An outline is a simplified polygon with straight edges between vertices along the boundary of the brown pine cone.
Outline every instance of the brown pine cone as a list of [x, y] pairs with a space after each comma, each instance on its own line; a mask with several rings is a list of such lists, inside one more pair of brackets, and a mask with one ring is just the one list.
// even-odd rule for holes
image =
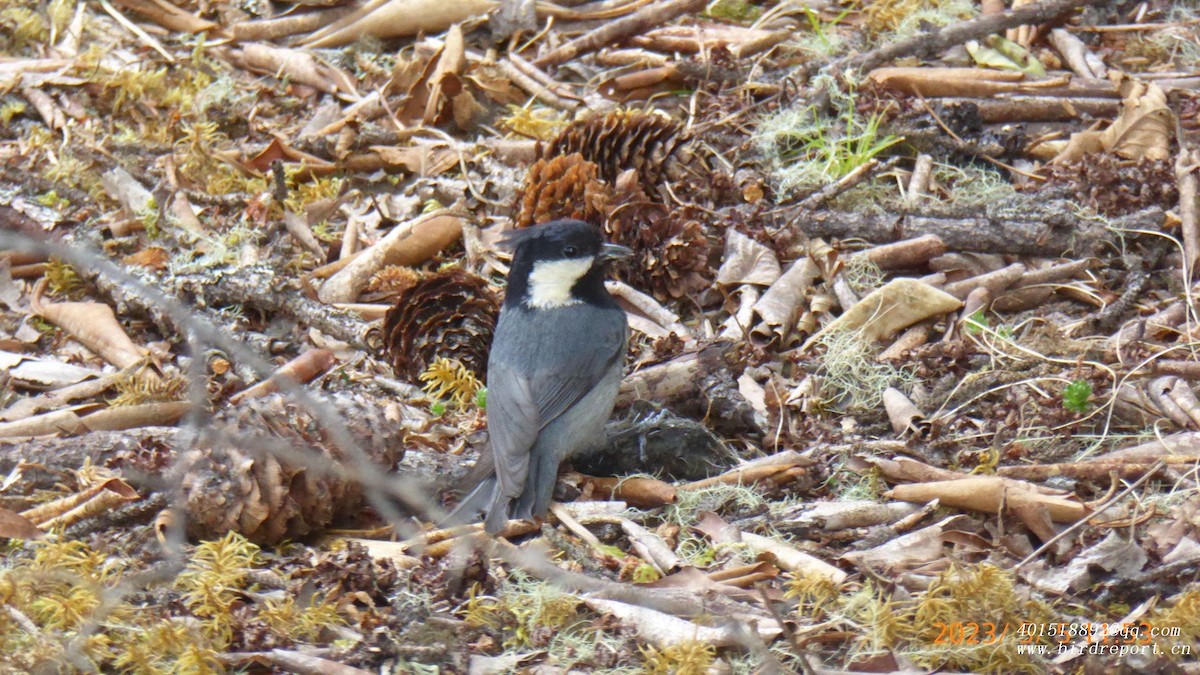
[[672, 214], [655, 222], [649, 223], [641, 230], [638, 245], [635, 249], [636, 266], [640, 271], [644, 286], [660, 299], [677, 299], [708, 287], [711, 270], [708, 264], [709, 245], [700, 222], [678, 214]]
[[673, 156], [685, 140], [681, 123], [667, 116], [633, 111], [615, 111], [608, 114], [574, 122], [566, 127], [548, 147], [546, 157], [552, 157], [580, 153], [584, 159], [597, 165], [600, 177], [611, 185], [615, 183], [619, 174], [628, 169], [636, 169], [643, 185], [656, 186], [671, 167]]
[[481, 380], [485, 377], [488, 351], [498, 315], [499, 305], [486, 280], [475, 274], [461, 269], [453, 268], [422, 279], [398, 295], [395, 305], [386, 314], [383, 328], [384, 344], [395, 372], [419, 384], [419, 376], [439, 357], [455, 360], [469, 369]]
[[597, 178], [598, 168], [594, 163], [586, 161], [580, 153], [561, 156], [553, 156], [536, 161], [529, 170], [518, 200], [515, 227], [521, 228], [558, 219], [576, 219], [594, 223], [599, 221], [608, 201], [608, 190], [604, 183]]
[[[363, 488], [356, 476], [358, 463], [305, 408], [277, 393], [248, 401], [219, 415], [180, 458], [185, 469], [181, 485], [186, 506], [188, 535], [196, 539], [213, 539], [233, 530], [260, 544], [272, 544], [288, 538], [297, 538], [326, 527], [336, 519], [360, 513], [363, 502]], [[402, 433], [399, 423], [388, 421], [380, 409], [362, 398], [336, 393], [329, 403], [375, 470], [391, 471], [403, 457], [405, 449], [393, 441]]]

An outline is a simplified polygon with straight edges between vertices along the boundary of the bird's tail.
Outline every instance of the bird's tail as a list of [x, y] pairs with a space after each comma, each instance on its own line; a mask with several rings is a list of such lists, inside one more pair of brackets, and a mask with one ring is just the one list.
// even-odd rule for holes
[[476, 521], [481, 514], [488, 510], [495, 500], [497, 489], [497, 481], [494, 475], [483, 478], [473, 490], [464, 497], [459, 504], [441, 524], [441, 527], [450, 527]]

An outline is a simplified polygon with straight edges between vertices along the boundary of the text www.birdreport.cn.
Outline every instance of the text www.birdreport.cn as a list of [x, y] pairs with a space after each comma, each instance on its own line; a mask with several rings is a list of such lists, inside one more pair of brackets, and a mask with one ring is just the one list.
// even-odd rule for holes
[[1068, 622], [1048, 623], [1026, 622], [1020, 624], [983, 622], [935, 623], [939, 632], [934, 640], [934, 644], [983, 645], [997, 644], [1010, 636], [1016, 640], [1018, 652], [1042, 655], [1062, 655], [1071, 652], [1079, 653], [1123, 655], [1142, 654], [1191, 656], [1191, 646], [1187, 644], [1159, 644], [1160, 638], [1181, 638], [1182, 632], [1179, 626], [1154, 626], [1146, 622], [1106, 623], [1102, 622]]

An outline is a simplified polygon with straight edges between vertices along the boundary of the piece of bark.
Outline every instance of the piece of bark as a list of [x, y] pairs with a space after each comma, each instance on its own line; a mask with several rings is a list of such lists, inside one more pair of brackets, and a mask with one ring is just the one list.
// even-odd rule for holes
[[[766, 215], [751, 216], [767, 228], [780, 230], [777, 242], [786, 255], [797, 257], [803, 252], [802, 236], [835, 239], [857, 238], [873, 243], [890, 243], [929, 234], [938, 236], [950, 250], [1049, 257], [1083, 257], [1101, 254], [1112, 239], [1112, 231], [1076, 215], [1072, 205], [1064, 201], [1051, 201], [1039, 205], [1031, 204], [1021, 212], [986, 214], [972, 216], [856, 213], [832, 211], [809, 211], [786, 207]], [[1163, 212], [1160, 208], [1151, 208], [1111, 220], [1113, 228], [1156, 231], [1161, 227]]]
[[951, 47], [976, 39], [982, 39], [994, 33], [1025, 24], [1039, 24], [1047, 22], [1082, 6], [1099, 4], [1094, 0], [1043, 0], [1043, 2], [1035, 3], [1000, 13], [951, 24], [933, 33], [921, 33], [910, 38], [889, 43], [874, 50], [837, 60], [825, 66], [824, 70], [837, 73], [852, 69], [861, 71], [868, 70], [905, 56], [931, 57]]
[[1173, 463], [1182, 464], [1193, 464], [1196, 458], [1188, 457], [1163, 457], [1163, 466], [1153, 462], [1097, 461], [1070, 463], [1040, 464], [998, 467], [997, 474], [1003, 477], [1032, 481], [1043, 481], [1057, 477], [1061, 477], [1106, 483], [1113, 474], [1125, 480], [1136, 480], [1152, 470], [1158, 470]]
[[638, 399], [650, 401], [668, 408], [683, 416], [710, 420], [718, 432], [737, 429], [742, 432], [757, 429], [753, 409], [738, 390], [736, 380], [742, 370], [737, 365], [733, 341], [719, 341], [706, 346], [697, 352], [691, 352], [630, 374], [622, 381], [617, 400], [617, 408], [628, 406]]
[[1179, 196], [1181, 238], [1183, 243], [1185, 280], [1190, 283], [1197, 275], [1196, 267], [1200, 260], [1200, 217], [1198, 213], [1200, 194], [1196, 172], [1200, 164], [1200, 152], [1195, 150], [1181, 149], [1176, 157], [1175, 170]]

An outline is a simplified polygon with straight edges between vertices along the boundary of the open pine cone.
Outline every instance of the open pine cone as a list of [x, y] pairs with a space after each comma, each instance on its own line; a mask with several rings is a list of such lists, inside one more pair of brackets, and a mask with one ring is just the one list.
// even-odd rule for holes
[[597, 165], [600, 177], [612, 185], [623, 171], [634, 168], [645, 186], [656, 186], [668, 171], [675, 153], [685, 141], [680, 122], [665, 116], [632, 111], [618, 111], [574, 122], [567, 126], [547, 148], [546, 158], [580, 153], [584, 159]]
[[550, 157], [539, 160], [530, 167], [517, 204], [517, 214], [514, 220], [515, 227], [521, 228], [558, 219], [577, 219], [595, 223], [602, 218], [608, 198], [608, 190], [606, 185], [598, 179], [598, 168], [596, 164], [585, 160], [580, 153]]
[[[234, 530], [258, 544], [274, 544], [286, 538], [300, 537], [328, 526], [336, 519], [358, 514], [363, 503], [363, 488], [355, 474], [356, 462], [308, 410], [276, 393], [259, 399], [252, 399], [218, 416], [180, 459], [185, 469], [181, 485], [186, 505], [188, 535], [196, 539], [212, 539]], [[379, 407], [347, 394], [335, 394], [330, 403], [343, 422], [352, 438], [378, 471], [391, 471], [404, 456], [404, 448], [393, 441], [402, 433], [398, 423], [388, 421]]]
[[383, 328], [384, 344], [395, 371], [415, 383], [430, 364], [440, 357], [458, 361], [482, 380], [485, 376], [488, 350], [499, 312], [498, 303], [486, 280], [475, 274], [456, 268], [435, 274], [422, 280], [400, 293], [395, 304], [386, 314]]
[[708, 263], [709, 245], [700, 222], [677, 213], [673, 213], [656, 221], [647, 223], [640, 231], [634, 248], [636, 261], [635, 266], [640, 272], [644, 286], [660, 299], [677, 299], [708, 287], [711, 270]]

